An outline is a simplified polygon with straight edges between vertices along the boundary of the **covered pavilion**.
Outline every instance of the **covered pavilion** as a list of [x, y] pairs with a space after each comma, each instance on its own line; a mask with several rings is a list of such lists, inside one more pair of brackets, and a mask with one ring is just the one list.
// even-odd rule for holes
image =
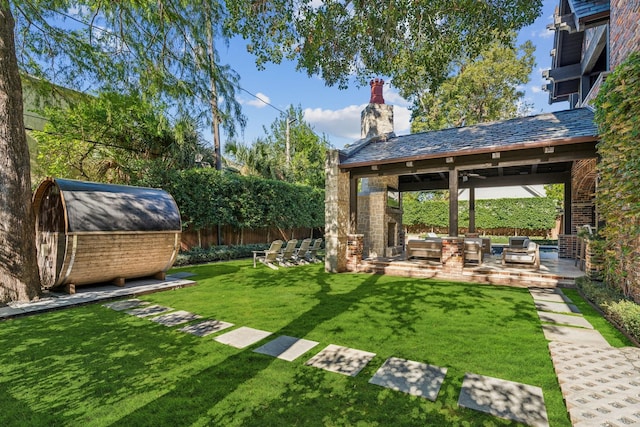
[[[595, 196], [598, 134], [593, 111], [586, 107], [469, 126], [398, 136], [393, 133], [393, 108], [374, 96], [362, 114], [362, 140], [342, 150], [330, 150], [327, 160], [326, 210], [326, 269], [333, 272], [359, 271], [362, 259], [390, 258], [402, 255], [405, 243], [402, 228], [402, 208], [389, 202], [405, 191], [449, 189], [449, 236], [453, 244], [442, 266], [454, 276], [462, 274], [462, 268], [447, 268], [447, 259], [461, 255], [455, 243], [460, 226], [458, 218], [459, 189], [469, 189], [469, 232], [475, 232], [475, 189], [485, 187], [563, 183], [565, 188], [564, 220], [562, 233], [559, 237], [559, 258], [574, 258], [576, 254], [577, 229], [585, 224], [596, 225]], [[372, 91], [379, 82], [375, 80], [371, 82]]]

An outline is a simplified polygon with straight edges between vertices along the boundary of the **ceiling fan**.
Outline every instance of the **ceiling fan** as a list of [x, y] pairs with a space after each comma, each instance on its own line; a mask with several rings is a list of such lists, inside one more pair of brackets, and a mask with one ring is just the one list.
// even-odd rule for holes
[[484, 176], [483, 176], [477, 173], [469, 172], [463, 172], [460, 174], [460, 178], [461, 176], [463, 182], [467, 182], [469, 179], [470, 178], [474, 178], [485, 179], [488, 177]]

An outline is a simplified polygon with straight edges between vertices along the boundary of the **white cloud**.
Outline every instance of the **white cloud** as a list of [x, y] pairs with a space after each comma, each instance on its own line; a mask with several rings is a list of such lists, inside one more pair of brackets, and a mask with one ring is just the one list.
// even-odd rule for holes
[[317, 133], [323, 133], [352, 141], [357, 141], [360, 137], [360, 115], [366, 104], [360, 105], [351, 105], [339, 110], [334, 110], [318, 108], [306, 108], [303, 113], [305, 121], [311, 124], [314, 129]]
[[[305, 121], [309, 123], [317, 133], [330, 135], [340, 139], [347, 143], [354, 142], [360, 139], [361, 125], [361, 112], [366, 107], [366, 103], [359, 105], [351, 105], [338, 110], [334, 110], [318, 108], [307, 108], [303, 111]], [[401, 135], [408, 134], [410, 130], [410, 123], [411, 113], [409, 109], [398, 105], [394, 105], [394, 127], [396, 135]]]
[[383, 96], [385, 103], [393, 105], [397, 107], [398, 106], [404, 107], [408, 107], [412, 104], [405, 99], [389, 84], [385, 84], [383, 87]]
[[542, 88], [539, 86], [532, 85], [530, 89], [532, 93], [538, 93], [542, 92]]
[[263, 108], [267, 106], [271, 102], [270, 98], [266, 95], [260, 92], [258, 92], [254, 98], [247, 100], [243, 98], [239, 99], [240, 104], [252, 106], [258, 108]]

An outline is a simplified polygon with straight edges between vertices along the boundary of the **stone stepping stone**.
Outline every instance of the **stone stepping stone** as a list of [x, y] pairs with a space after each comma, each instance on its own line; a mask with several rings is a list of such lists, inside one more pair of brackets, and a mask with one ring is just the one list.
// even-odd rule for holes
[[559, 325], [571, 326], [584, 328], [589, 329], [594, 329], [592, 325], [585, 318], [581, 316], [564, 314], [538, 311], [537, 313], [539, 317], [542, 322], [553, 323]]
[[536, 427], [548, 427], [549, 425], [542, 389], [538, 387], [475, 374], [467, 373], [464, 378], [461, 392], [458, 402], [459, 406], [491, 414], [498, 417], [523, 423]]
[[283, 360], [290, 361], [294, 360], [320, 343], [314, 341], [287, 336], [281, 336], [254, 350], [255, 352], [279, 358]]
[[375, 355], [374, 353], [331, 344], [329, 345], [319, 353], [307, 361], [306, 365], [312, 366], [333, 372], [354, 377], [362, 370]]
[[534, 301], [545, 301], [561, 303], [573, 303], [570, 299], [563, 294], [561, 290], [557, 289], [531, 288], [529, 291]]
[[566, 313], [580, 313], [579, 309], [575, 305], [571, 304], [554, 302], [544, 301], [538, 301], [534, 300], [535, 307], [539, 311], [544, 311]]
[[137, 299], [130, 299], [128, 300], [118, 301], [109, 303], [102, 306], [117, 311], [123, 311], [150, 304], [148, 302]]
[[169, 327], [189, 322], [190, 321], [201, 318], [202, 316], [188, 312], [188, 311], [181, 310], [170, 313], [164, 314], [160, 316], [154, 317], [149, 320], [156, 322]]
[[234, 324], [222, 321], [214, 320], [209, 320], [201, 322], [191, 325], [189, 325], [179, 329], [181, 331], [202, 337], [221, 331], [230, 327], [234, 326]]
[[271, 332], [245, 327], [241, 327], [237, 329], [226, 333], [214, 338], [217, 341], [223, 344], [238, 348], [244, 348], [261, 340], [272, 334]]
[[435, 401], [437, 397], [448, 368], [444, 368], [414, 361], [399, 358], [391, 357], [381, 366], [369, 382], [377, 385]]
[[610, 347], [609, 343], [604, 338], [598, 331], [591, 329], [576, 328], [568, 326], [566, 326], [543, 324], [542, 328], [546, 339], [550, 341], [556, 341], [570, 343], [591, 345], [601, 347]]
[[152, 305], [150, 306], [144, 307], [126, 311], [126, 313], [142, 318], [171, 311], [174, 309], [168, 307], [157, 305]]

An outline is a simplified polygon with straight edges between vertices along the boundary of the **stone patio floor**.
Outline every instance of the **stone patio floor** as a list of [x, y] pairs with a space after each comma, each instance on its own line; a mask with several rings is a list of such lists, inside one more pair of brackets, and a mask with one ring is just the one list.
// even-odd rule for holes
[[[530, 292], [542, 323], [542, 329], [549, 343], [550, 354], [573, 426], [617, 426], [640, 425], [640, 348], [614, 348], [584, 319], [575, 305], [557, 288], [530, 288]], [[471, 373], [466, 373], [458, 401], [460, 406], [492, 414], [499, 417], [524, 423], [533, 426], [549, 426], [541, 389], [533, 385], [521, 384]], [[129, 283], [124, 287], [79, 288], [75, 295], [53, 294], [37, 302], [0, 307], [0, 319], [10, 318], [85, 304], [194, 285], [187, 273], [167, 277], [166, 281], [144, 280]], [[447, 372], [447, 368], [390, 356], [368, 382], [373, 384], [435, 401]], [[140, 317], [171, 327], [181, 325], [180, 331], [203, 337], [221, 332], [235, 326], [231, 323], [214, 319], [203, 319], [194, 313], [156, 305], [134, 298], [104, 303], [104, 307]], [[306, 361], [305, 365], [355, 377], [376, 355], [372, 352], [330, 344]], [[291, 362], [308, 353], [320, 343], [288, 336], [279, 336], [264, 343], [252, 351]], [[245, 326], [241, 326], [213, 337], [219, 343], [245, 349], [266, 339], [273, 333]]]

